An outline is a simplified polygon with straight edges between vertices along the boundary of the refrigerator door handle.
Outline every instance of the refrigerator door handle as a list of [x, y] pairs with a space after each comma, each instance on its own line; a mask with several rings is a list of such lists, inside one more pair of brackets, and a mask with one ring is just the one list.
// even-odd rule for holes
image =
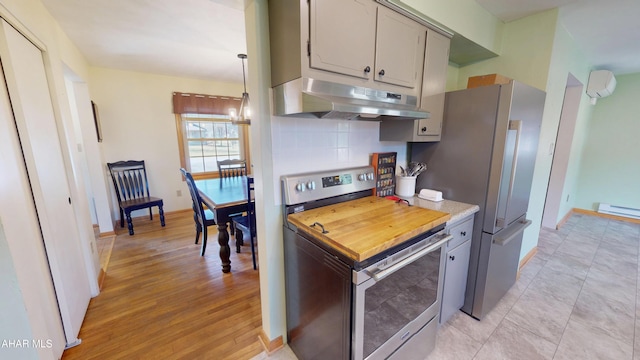
[[[509, 120], [509, 130], [515, 130], [516, 132], [514, 151], [512, 160], [512, 164], [509, 182], [508, 193], [506, 203], [507, 208], [511, 200], [513, 192], [513, 188], [515, 180], [517, 163], [519, 146], [520, 136], [522, 129], [522, 120]], [[506, 215], [508, 212], [506, 208], [504, 211], [505, 217], [498, 217], [496, 220], [496, 225], [502, 228], [506, 227]]]
[[493, 242], [497, 245], [504, 246], [508, 244], [508, 243], [519, 235], [525, 229], [532, 223], [532, 222], [533, 221], [524, 219], [518, 224], [521, 225], [517, 227], [517, 229], [510, 234], [503, 238], [501, 237], [496, 237]]

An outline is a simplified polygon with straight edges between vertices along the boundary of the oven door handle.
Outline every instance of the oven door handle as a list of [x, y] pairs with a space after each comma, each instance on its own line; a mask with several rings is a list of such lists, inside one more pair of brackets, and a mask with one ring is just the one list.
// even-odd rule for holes
[[430, 252], [436, 249], [441, 246], [445, 243], [454, 237], [451, 235], [446, 235], [435, 243], [405, 258], [383, 270], [368, 274], [377, 282], [381, 280], [395, 272], [401, 268], [415, 261]]

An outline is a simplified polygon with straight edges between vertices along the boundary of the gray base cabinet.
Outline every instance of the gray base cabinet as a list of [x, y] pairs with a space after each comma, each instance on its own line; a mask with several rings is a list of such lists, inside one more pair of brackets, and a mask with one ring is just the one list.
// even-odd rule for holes
[[464, 304], [471, 246], [471, 238], [473, 227], [473, 216], [470, 216], [450, 227], [447, 231], [454, 237], [446, 244], [445, 261], [445, 268], [440, 317], [440, 324], [446, 323]]

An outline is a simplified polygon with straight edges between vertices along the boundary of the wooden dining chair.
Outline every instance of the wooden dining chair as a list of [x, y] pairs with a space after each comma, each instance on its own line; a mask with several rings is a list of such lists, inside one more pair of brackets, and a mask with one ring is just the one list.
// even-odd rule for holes
[[[220, 178], [231, 178], [245, 176], [247, 175], [246, 161], [241, 159], [227, 159], [223, 160], [217, 161], [217, 164]], [[235, 235], [235, 227], [233, 222], [231, 220], [229, 230], [230, 235]], [[230, 217], [232, 218], [243, 214], [237, 213], [239, 214], [231, 214]], [[239, 253], [239, 246], [237, 251]]]
[[128, 226], [129, 236], [134, 234], [131, 212], [137, 210], [148, 208], [149, 210], [150, 219], [153, 220], [152, 207], [158, 206], [161, 226], [165, 227], [165, 219], [163, 209], [163, 199], [150, 196], [146, 169], [144, 161], [128, 160], [130, 161], [120, 161], [113, 163], [107, 163], [108, 168], [113, 182], [119, 206], [120, 216], [120, 224], [123, 228], [125, 216]]
[[256, 236], [255, 203], [254, 186], [254, 180], [252, 176], [247, 176], [247, 213], [239, 216], [232, 217], [232, 221], [234, 225], [237, 251], [239, 254], [240, 250], [240, 245], [243, 244], [244, 239], [244, 235], [248, 235], [250, 240], [253, 264], [254, 270], [257, 269], [254, 239]]
[[214, 214], [210, 209], [204, 209], [203, 203], [192, 176], [186, 169], [182, 168], [180, 170], [183, 175], [184, 176], [192, 198], [194, 214], [194, 219], [196, 226], [196, 233], [195, 244], [198, 244], [201, 232], [203, 236], [201, 251], [201, 256], [204, 256], [207, 243], [208, 232], [207, 230], [209, 226], [216, 225]]
[[246, 160], [230, 159], [225, 160], [217, 161], [217, 164], [220, 178], [226, 178], [233, 177], [246, 176], [247, 174]]

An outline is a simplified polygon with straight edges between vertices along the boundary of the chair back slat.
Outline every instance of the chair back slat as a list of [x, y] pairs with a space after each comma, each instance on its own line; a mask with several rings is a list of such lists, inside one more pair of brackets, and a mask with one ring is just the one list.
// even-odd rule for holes
[[129, 172], [129, 171], [124, 170], [126, 171], [123, 171], [124, 183], [124, 188], [125, 198], [128, 200], [136, 197], [133, 191], [133, 186], [131, 176]]
[[217, 161], [217, 164], [220, 178], [238, 177], [247, 175], [246, 160], [228, 159], [226, 160]]

